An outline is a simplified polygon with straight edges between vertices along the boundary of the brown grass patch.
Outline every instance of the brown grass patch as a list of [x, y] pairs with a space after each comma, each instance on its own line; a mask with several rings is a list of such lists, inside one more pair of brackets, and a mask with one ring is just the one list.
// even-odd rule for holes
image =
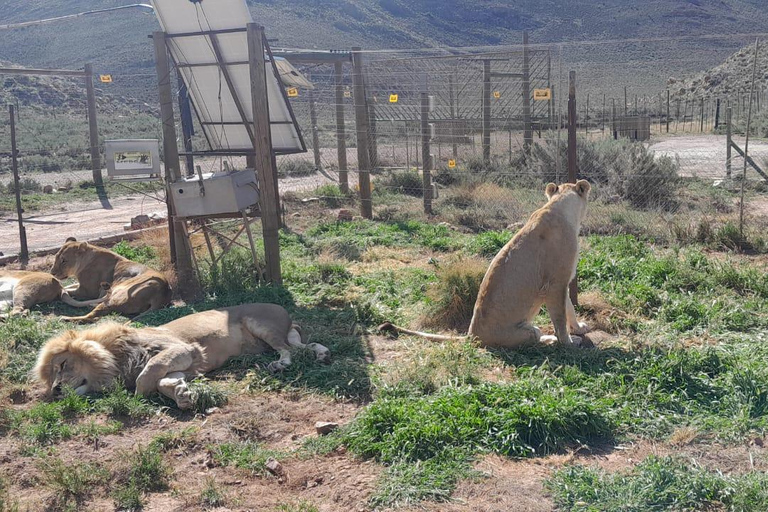
[[599, 291], [591, 290], [579, 294], [579, 307], [587, 317], [587, 321], [592, 331], [602, 331], [613, 334], [617, 334], [622, 321], [632, 318], [629, 314], [610, 305]]
[[450, 329], [465, 333], [469, 326], [480, 285], [488, 267], [488, 262], [478, 258], [459, 258], [438, 267], [437, 273], [438, 281], [431, 285], [428, 294], [433, 304], [420, 323], [426, 328], [439, 329]]

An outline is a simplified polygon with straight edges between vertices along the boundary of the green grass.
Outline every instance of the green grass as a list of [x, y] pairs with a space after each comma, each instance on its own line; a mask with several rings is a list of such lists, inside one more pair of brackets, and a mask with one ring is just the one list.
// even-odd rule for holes
[[40, 461], [38, 465], [41, 471], [43, 484], [53, 491], [52, 500], [50, 504], [50, 509], [71, 511], [82, 510], [83, 504], [94, 491], [95, 487], [103, 485], [107, 482], [109, 474], [105, 469], [94, 463], [78, 462], [67, 464], [57, 458], [47, 458]]
[[231, 466], [240, 469], [246, 470], [254, 474], [265, 476], [269, 474], [266, 468], [267, 461], [271, 458], [277, 459], [285, 455], [283, 453], [265, 448], [257, 443], [248, 441], [244, 442], [236, 442], [220, 443], [208, 446], [208, 450], [213, 460], [217, 465], [224, 466]]
[[116, 506], [120, 509], [137, 510], [143, 506], [146, 493], [159, 492], [167, 489], [171, 473], [171, 469], [164, 461], [161, 454], [155, 447], [149, 446], [145, 447], [139, 446], [135, 451], [125, 454], [121, 469], [116, 473], [117, 481], [113, 488], [112, 495]]
[[151, 263], [157, 259], [157, 255], [154, 249], [151, 247], [143, 245], [132, 245], [125, 241], [120, 241], [111, 248], [112, 251], [136, 263], [145, 264]]
[[223, 507], [226, 503], [226, 492], [218, 485], [213, 477], [208, 477], [200, 495], [200, 504], [205, 509], [209, 509]]
[[150, 442], [149, 447], [163, 453], [168, 451], [185, 447], [192, 445], [195, 441], [196, 435], [198, 430], [197, 427], [187, 427], [181, 430], [165, 432], [154, 437]]
[[756, 511], [768, 509], [768, 477], [764, 473], [755, 471], [739, 475], [724, 475], [719, 472], [711, 471], [679, 458], [650, 456], [629, 471], [611, 474], [601, 470], [578, 465], [570, 466], [557, 471], [546, 485], [561, 511], [609, 511], [620, 510], [628, 512], [721, 510], [734, 511]]

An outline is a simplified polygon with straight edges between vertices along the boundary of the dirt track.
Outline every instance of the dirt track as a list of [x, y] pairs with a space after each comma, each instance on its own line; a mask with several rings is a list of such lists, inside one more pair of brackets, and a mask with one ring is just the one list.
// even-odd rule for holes
[[[55, 211], [39, 212], [25, 216], [24, 223], [26, 228], [29, 251], [58, 246], [70, 235], [83, 241], [124, 232], [123, 226], [129, 223], [132, 216], [165, 211], [165, 204], [143, 195], [131, 195], [103, 201], [75, 202], [58, 206]], [[14, 213], [6, 212], [0, 218], [0, 250], [5, 256], [19, 252], [19, 236], [17, 220]], [[317, 174], [313, 176], [280, 180], [280, 192], [304, 190], [310, 190], [328, 181], [324, 176]]]
[[[659, 156], [664, 155], [679, 159], [681, 175], [717, 179], [725, 177], [727, 160], [726, 143], [726, 136], [712, 135], [702, 136], [675, 136], [651, 144], [649, 148]], [[753, 160], [763, 167], [768, 156], [768, 142], [761, 140], [750, 140], [749, 153]], [[744, 161], [734, 149], [732, 153], [732, 170], [734, 174], [743, 172]], [[734, 137], [733, 141], [743, 149], [745, 141], [743, 137]], [[748, 176], [754, 176], [756, 172], [749, 167]]]

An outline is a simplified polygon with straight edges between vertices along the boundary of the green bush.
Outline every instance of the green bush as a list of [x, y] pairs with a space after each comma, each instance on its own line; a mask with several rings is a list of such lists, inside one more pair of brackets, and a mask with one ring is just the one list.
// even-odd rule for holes
[[423, 197], [423, 180], [421, 174], [416, 171], [404, 171], [400, 172], [392, 172], [385, 176], [381, 177], [376, 180], [376, 188], [384, 188], [397, 193], [418, 197]]

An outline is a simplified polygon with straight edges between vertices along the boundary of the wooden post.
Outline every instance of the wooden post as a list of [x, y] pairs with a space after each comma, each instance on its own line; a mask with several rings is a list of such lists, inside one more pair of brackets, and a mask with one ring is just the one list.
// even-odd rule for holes
[[483, 160], [486, 164], [490, 162], [490, 140], [491, 118], [491, 62], [487, 59], [483, 59], [483, 93], [482, 116], [482, 140]]
[[628, 103], [627, 88], [628, 87], [624, 86], [624, 117], [627, 117], [628, 111]]
[[585, 129], [585, 135], [588, 135], [589, 125], [589, 94], [588, 92], [586, 97], [585, 112], [585, 117], [584, 121]]
[[422, 147], [423, 175], [423, 194], [424, 212], [428, 215], [432, 215], [432, 189], [431, 172], [432, 168], [431, 145], [431, 137], [429, 119], [429, 98], [427, 90], [427, 78], [424, 74], [421, 96], [421, 131]]
[[101, 172], [101, 167], [97, 121], [95, 93], [93, 83], [93, 73], [91, 64], [86, 64], [84, 68], [85, 79], [87, 98], [87, 104], [89, 128], [90, 150], [93, 182], [98, 189], [103, 189], [103, 182]]
[[616, 110], [615, 99], [612, 99], [612, 113], [611, 126], [612, 136], [614, 140], [618, 140], [618, 135], [616, 123]]
[[[527, 155], [530, 153], [533, 142], [532, 123], [531, 113], [530, 70], [530, 63], [528, 43], [528, 31], [523, 31], [523, 46], [522, 89], [524, 133], [524, 150]], [[490, 107], [489, 109], [489, 122], [490, 120]]]
[[247, 23], [247, 36], [253, 116], [253, 147], [257, 174], [261, 193], [259, 194], [265, 252], [266, 280], [278, 286], [282, 283], [279, 240], [279, 206], [277, 202], [278, 192], [274, 154], [272, 145], [267, 86], [264, 27], [254, 23]]
[[16, 137], [15, 120], [15, 105], [9, 104], [10, 125], [10, 129], [12, 156], [12, 168], [15, 192], [16, 207], [19, 229], [19, 234], [20, 248], [19, 257], [20, 263], [24, 266], [28, 263], [29, 257], [25, 226], [23, 224], [23, 211], [21, 200], [21, 193], [18, 169]]
[[704, 129], [704, 100], [702, 97], [700, 100], [700, 133], [703, 133]]
[[313, 89], [308, 89], [308, 96], [310, 112], [310, 120], [312, 133], [313, 149], [314, 162], [316, 169], [320, 170], [322, 167], [320, 148], [319, 134], [316, 107], [316, 102]]
[[603, 97], [603, 104], [601, 114], [601, 134], [603, 134], [604, 136], [605, 128], [606, 106], [606, 96], [604, 92]]
[[669, 133], [670, 125], [670, 92], [671, 91], [667, 90], [666, 111], [666, 133]]
[[173, 108], [173, 96], [170, 79], [171, 70], [166, 45], [164, 32], [157, 31], [153, 33], [153, 38], [162, 122], [164, 158], [171, 258], [177, 272], [180, 295], [186, 300], [193, 299], [199, 295], [199, 284], [193, 269], [191, 251], [184, 220], [176, 218], [171, 191], [171, 184], [181, 179], [180, 164], [178, 151]]
[[370, 174], [371, 166], [370, 161], [368, 115], [363, 70], [361, 47], [355, 47], [352, 52], [355, 113], [356, 123], [358, 167], [358, 181], [361, 205], [361, 215], [368, 219], [372, 219], [372, 207], [370, 183]]
[[183, 142], [184, 148], [186, 153], [185, 157], [186, 163], [186, 175], [191, 176], [195, 175], [194, 158], [191, 153], [193, 150], [192, 142], [193, 130], [193, 123], [191, 107], [187, 88], [182, 78], [181, 73], [178, 76], [178, 101], [181, 121]]
[[[567, 149], [568, 167], [568, 181], [575, 184], [577, 175], [577, 156], [576, 119], [576, 75], [575, 71], [570, 71], [569, 76], [568, 118], [569, 122], [568, 127], [568, 145]], [[578, 280], [575, 276], [569, 287], [569, 292], [571, 301], [574, 305], [578, 305]]]
[[369, 123], [369, 135], [368, 144], [370, 156], [369, 155], [371, 171], [379, 166], [378, 156], [377, 129], [376, 126], [376, 117], [375, 104], [371, 102], [366, 101]]
[[454, 161], [457, 157], [456, 129], [456, 111], [454, 103], [454, 88], [453, 75], [451, 74], [448, 78], [450, 112], [451, 124], [450, 134], [452, 142], [452, 154]]
[[730, 180], [732, 173], [732, 110], [733, 110], [731, 106], [728, 106], [726, 110], [726, 122], [727, 126], [726, 133], [727, 140], [726, 157], [726, 177]]
[[345, 127], [344, 99], [343, 80], [343, 64], [337, 61], [334, 68], [335, 76], [336, 107], [335, 112], [338, 166], [339, 170], [339, 187], [342, 192], [348, 193], [349, 189], [347, 166], [347, 157]]
[[721, 102], [720, 98], [717, 98], [716, 102], [716, 106], [714, 122], [714, 128], [716, 131], [719, 127], [720, 123], [720, 110]]

